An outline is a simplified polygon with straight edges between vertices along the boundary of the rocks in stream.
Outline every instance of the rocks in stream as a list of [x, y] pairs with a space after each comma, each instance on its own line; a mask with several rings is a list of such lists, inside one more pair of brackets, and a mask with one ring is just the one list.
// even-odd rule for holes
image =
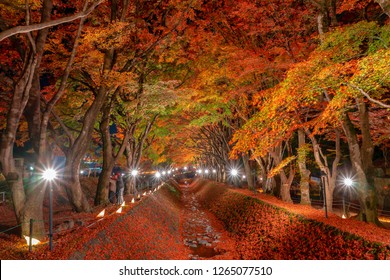
[[184, 240], [184, 244], [192, 250], [192, 254], [189, 255], [189, 259], [209, 258], [220, 253], [215, 249], [215, 243], [219, 243], [220, 234], [212, 226], [210, 220], [206, 216], [204, 212], [200, 208], [200, 206], [194, 194], [183, 192], [183, 200], [186, 210], [184, 225], [184, 230], [183, 234]]

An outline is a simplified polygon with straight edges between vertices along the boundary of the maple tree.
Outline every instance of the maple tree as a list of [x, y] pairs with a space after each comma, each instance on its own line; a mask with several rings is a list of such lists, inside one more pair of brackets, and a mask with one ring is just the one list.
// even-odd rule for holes
[[[218, 178], [224, 181], [228, 167], [239, 162], [243, 164], [249, 187], [253, 189], [252, 170], [255, 162], [264, 181], [273, 182], [275, 193], [290, 202], [290, 187], [294, 179], [300, 178], [301, 203], [310, 203], [308, 179], [312, 170], [317, 168], [325, 174], [328, 205], [332, 206], [332, 195], [335, 189], [342, 153], [351, 160], [358, 181], [356, 186], [362, 210], [358, 218], [377, 223], [377, 214], [374, 181], [374, 149], [384, 152], [389, 146], [388, 115], [389, 101], [389, 4], [387, 0], [255, 1], [177, 1], [173, 0], [155, 1], [51, 1], [2, 1], [0, 14], [1, 68], [1, 136], [0, 157], [2, 168], [11, 188], [17, 216], [26, 233], [29, 218], [41, 220], [44, 185], [24, 191], [20, 170], [14, 165], [13, 144], [31, 143], [37, 160], [36, 166], [42, 169], [50, 164], [54, 155], [66, 155], [64, 188], [75, 211], [90, 211], [90, 206], [79, 183], [80, 164], [88, 148], [98, 143], [103, 145], [103, 171], [97, 188], [95, 204], [103, 203], [107, 198], [105, 191], [112, 166], [125, 158], [128, 169], [139, 168], [143, 159], [150, 156], [157, 162], [209, 162], [220, 171]], [[108, 128], [114, 123], [118, 126], [118, 137], [114, 142]], [[43, 234], [43, 223], [36, 223], [34, 230]], [[340, 146], [345, 141], [349, 149], [342, 150]], [[317, 165], [313, 166], [308, 157], [313, 157]], [[180, 156], [177, 145], [184, 150]], [[100, 135], [94, 134], [100, 128]]]
[[[23, 168], [23, 162], [16, 170], [12, 151], [16, 138], [17, 127], [22, 119], [22, 114], [25, 114], [29, 127], [30, 137], [40, 143], [34, 146], [39, 153], [39, 148], [46, 143], [46, 135], [45, 131], [47, 123], [43, 125], [41, 131], [39, 126], [41, 121], [40, 104], [41, 95], [40, 90], [40, 72], [42, 67], [44, 54], [46, 47], [45, 45], [50, 34], [48, 27], [52, 17], [51, 12], [58, 7], [56, 2], [54, 6], [52, 1], [44, 1], [40, 7], [40, 1], [32, 2], [31, 7], [28, 2], [21, 5], [17, 2], [14, 6], [7, 3], [3, 4], [7, 9], [2, 11], [12, 11], [8, 14], [2, 13], [3, 22], [2, 29], [7, 29], [1, 34], [9, 34], [4, 38], [17, 34], [8, 25], [18, 24], [17, 20], [25, 14], [27, 31], [23, 31], [26, 35], [18, 39], [14, 36], [7, 39], [13, 48], [9, 49], [11, 53], [16, 52], [19, 56], [12, 57], [12, 63], [24, 65], [21, 72], [16, 75], [15, 83], [11, 91], [13, 91], [11, 105], [11, 109], [7, 115], [7, 123], [2, 134], [1, 159], [3, 171], [7, 176], [11, 187], [17, 220], [22, 224], [22, 234], [26, 234], [29, 229], [28, 221], [35, 218], [38, 222], [34, 224], [33, 230], [35, 235], [39, 237], [43, 235], [44, 231], [42, 219], [42, 204], [46, 186], [42, 182], [38, 181], [28, 187], [25, 193], [22, 180]], [[38, 171], [48, 167], [46, 153], [41, 151], [39, 160], [36, 166]], [[29, 29], [30, 23], [37, 20], [41, 21], [38, 29]], [[88, 12], [89, 14], [98, 4], [91, 6]], [[67, 22], [78, 18], [68, 17]], [[36, 35], [31, 30], [38, 30]], [[51, 113], [49, 108], [46, 116]], [[87, 2], [84, 9], [84, 12], [87, 8]], [[63, 81], [66, 82], [66, 73]], [[12, 20], [12, 15], [17, 15]], [[83, 20], [80, 21], [81, 27]], [[82, 18], [87, 15], [83, 14]], [[8, 75], [12, 74], [8, 71]], [[42, 136], [38, 135], [42, 132]], [[42, 121], [45, 122], [44, 117]]]

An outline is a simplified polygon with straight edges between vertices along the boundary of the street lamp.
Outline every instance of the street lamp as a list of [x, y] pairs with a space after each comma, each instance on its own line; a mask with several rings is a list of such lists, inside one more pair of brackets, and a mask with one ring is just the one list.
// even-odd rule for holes
[[233, 180], [233, 185], [238, 186], [237, 178], [239, 174], [238, 170], [234, 168], [230, 170], [230, 175], [232, 176]]
[[43, 179], [49, 183], [49, 243], [50, 251], [52, 251], [53, 247], [53, 214], [52, 199], [53, 201], [52, 194], [52, 181], [54, 181], [57, 177], [57, 171], [51, 168], [49, 168], [44, 171], [42, 175]]
[[135, 193], [138, 193], [136, 186], [136, 176], [138, 175], [138, 171], [135, 169], [134, 168], [131, 172], [132, 177], [133, 175], [133, 179], [134, 189]]
[[344, 185], [348, 187], [351, 187], [353, 184], [353, 180], [350, 178], [344, 178]]
[[346, 188], [344, 189], [343, 198], [343, 218], [345, 218], [349, 216], [349, 204], [348, 207], [348, 212], [347, 209], [345, 201], [345, 192], [348, 191], [348, 195], [349, 199], [347, 200], [350, 200], [350, 189], [353, 185], [354, 183], [352, 179], [348, 177], [346, 177], [343, 179], [343, 183]]

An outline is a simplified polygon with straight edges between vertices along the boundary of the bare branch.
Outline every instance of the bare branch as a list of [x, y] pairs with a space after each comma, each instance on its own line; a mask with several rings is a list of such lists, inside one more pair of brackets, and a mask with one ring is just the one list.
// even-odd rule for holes
[[69, 22], [88, 16], [98, 5], [105, 1], [106, 0], [100, 0], [91, 5], [92, 6], [85, 11], [83, 11], [71, 16], [58, 19], [47, 22], [24, 26], [17, 26], [4, 31], [0, 33], [0, 41], [1, 41], [11, 36], [12, 36], [23, 33], [27, 33], [29, 32], [43, 29]]

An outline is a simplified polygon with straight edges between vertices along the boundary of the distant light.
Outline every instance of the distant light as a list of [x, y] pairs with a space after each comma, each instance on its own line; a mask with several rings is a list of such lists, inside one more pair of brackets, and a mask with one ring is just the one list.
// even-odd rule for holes
[[160, 172], [156, 172], [156, 175], [155, 173], [156, 178], [160, 178], [161, 177], [161, 173]]
[[344, 184], [349, 187], [353, 185], [353, 180], [350, 178], [345, 178], [344, 180]]
[[137, 176], [138, 172], [137, 170], [132, 170], [131, 173], [132, 176]]
[[56, 179], [57, 175], [57, 171], [53, 169], [49, 168], [50, 169], [46, 169], [43, 173], [42, 176], [44, 177], [42, 178], [48, 181], [51, 181], [55, 179]]
[[171, 172], [171, 170], [169, 170], [168, 173], [169, 175]]
[[135, 203], [135, 200], [136, 199], [132, 198], [131, 203]]
[[185, 167], [184, 166], [184, 170], [187, 170], [189, 168]]
[[212, 172], [215, 173], [216, 173], [216, 170], [214, 168]]
[[247, 177], [244, 175], [241, 177], [244, 179]]
[[81, 169], [80, 174], [84, 174], [84, 171], [82, 170]]
[[205, 173], [208, 174], [209, 172], [208, 168], [207, 170], [206, 168]]
[[232, 177], [233, 176], [237, 176], [238, 174], [238, 170], [236, 169], [232, 169], [231, 172]]
[[30, 170], [33, 171], [34, 169], [34, 167], [32, 166], [30, 166]]
[[166, 171], [164, 171], [163, 170], [162, 175], [166, 175]]

